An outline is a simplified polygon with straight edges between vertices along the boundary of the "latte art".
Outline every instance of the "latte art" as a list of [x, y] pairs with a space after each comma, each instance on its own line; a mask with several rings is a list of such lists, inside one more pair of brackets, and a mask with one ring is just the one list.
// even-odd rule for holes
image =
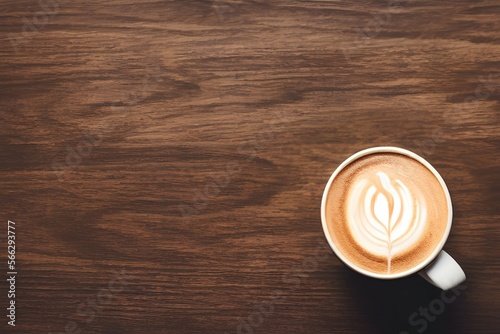
[[387, 273], [391, 273], [391, 260], [392, 256], [410, 248], [420, 239], [426, 224], [426, 207], [423, 199], [411, 194], [410, 190], [406, 187], [402, 181], [388, 175], [384, 172], [378, 172], [356, 181], [348, 198], [347, 209], [350, 217], [349, 226], [353, 237], [370, 253], [387, 258]]
[[353, 161], [343, 168], [332, 181], [325, 200], [325, 219], [328, 232], [338, 251], [351, 263], [360, 268], [377, 274], [390, 275], [410, 270], [427, 259], [445, 236], [448, 223], [449, 206], [445, 191], [437, 177], [428, 168], [418, 161], [403, 154], [383, 152], [369, 154]]

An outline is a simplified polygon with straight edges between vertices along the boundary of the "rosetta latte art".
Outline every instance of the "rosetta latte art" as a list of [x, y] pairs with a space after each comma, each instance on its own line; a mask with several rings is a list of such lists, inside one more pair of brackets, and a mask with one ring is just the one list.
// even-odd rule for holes
[[390, 172], [386, 173], [381, 171], [364, 176], [355, 181], [348, 198], [348, 203], [349, 226], [354, 240], [369, 253], [387, 259], [387, 273], [391, 273], [391, 259], [397, 254], [409, 249], [418, 242], [424, 231], [427, 223], [427, 213], [424, 198], [418, 194], [412, 193], [403, 182], [390, 176]]

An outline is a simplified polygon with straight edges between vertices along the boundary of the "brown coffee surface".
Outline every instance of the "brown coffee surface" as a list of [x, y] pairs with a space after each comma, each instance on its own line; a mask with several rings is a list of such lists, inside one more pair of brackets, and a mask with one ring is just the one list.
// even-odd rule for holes
[[333, 181], [328, 191], [326, 201], [326, 220], [329, 233], [336, 246], [343, 256], [358, 267], [377, 274], [394, 274], [406, 271], [420, 264], [428, 258], [444, 238], [447, 229], [449, 208], [445, 191], [436, 177], [428, 168], [413, 158], [397, 153], [373, 153], [353, 161], [341, 171]]

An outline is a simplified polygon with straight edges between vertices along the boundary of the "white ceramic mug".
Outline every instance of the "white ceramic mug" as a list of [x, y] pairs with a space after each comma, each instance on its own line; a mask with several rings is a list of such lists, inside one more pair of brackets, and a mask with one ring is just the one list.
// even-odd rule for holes
[[[374, 147], [357, 152], [345, 160], [334, 172], [331, 176], [325, 188], [322, 199], [321, 210], [321, 215], [323, 230], [327, 240], [330, 246], [339, 259], [349, 267], [358, 272], [367, 276], [382, 279], [396, 279], [411, 275], [417, 272], [430, 283], [444, 290], [450, 289], [465, 281], [466, 277], [464, 272], [456, 261], [442, 249], [449, 236], [452, 224], [452, 204], [450, 195], [447, 187], [443, 179], [430, 163], [418, 155], [410, 151], [401, 148], [393, 147]], [[446, 230], [440, 242], [428, 258], [424, 261], [412, 268], [404, 272], [393, 274], [380, 274], [368, 271], [357, 266], [346, 258], [338, 249], [332, 239], [328, 231], [326, 220], [326, 200], [328, 193], [333, 181], [336, 177], [345, 167], [361, 157], [376, 153], [398, 153], [409, 157], [421, 163], [431, 171], [439, 181], [443, 189], [446, 196], [448, 208], [448, 222]]]

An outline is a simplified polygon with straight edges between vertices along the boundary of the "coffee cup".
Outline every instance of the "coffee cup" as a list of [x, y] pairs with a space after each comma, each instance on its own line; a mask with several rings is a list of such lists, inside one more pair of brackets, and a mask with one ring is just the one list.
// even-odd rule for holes
[[458, 264], [443, 248], [451, 231], [453, 214], [451, 198], [447, 187], [442, 177], [431, 164], [417, 154], [405, 149], [394, 147], [374, 147], [357, 152], [345, 160], [332, 174], [324, 190], [321, 207], [321, 217], [324, 234], [331, 248], [341, 261], [352, 269], [364, 275], [380, 279], [395, 279], [405, 277], [418, 272], [427, 281], [444, 290], [450, 289], [465, 281], [466, 277], [464, 272]]

